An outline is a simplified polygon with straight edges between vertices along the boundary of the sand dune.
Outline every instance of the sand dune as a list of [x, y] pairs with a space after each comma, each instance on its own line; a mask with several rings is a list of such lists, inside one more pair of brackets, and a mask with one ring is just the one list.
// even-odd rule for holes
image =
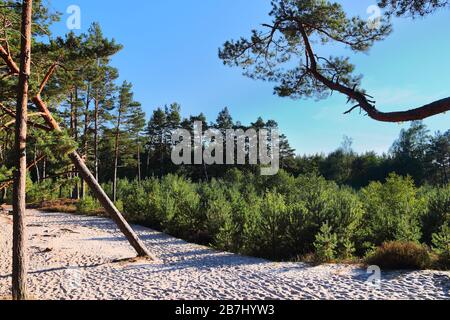
[[[216, 251], [196, 245], [141, 227], [135, 227], [138, 233], [160, 261], [125, 260], [134, 256], [134, 252], [109, 219], [40, 212], [30, 209], [28, 218], [31, 262], [30, 287], [32, 296], [38, 299], [236, 299], [437, 299], [450, 299], [450, 272], [421, 271], [417, 272], [382, 272], [381, 286], [377, 287], [368, 282], [367, 271], [354, 266], [328, 265], [313, 267], [300, 263], [277, 263]], [[3, 216], [0, 220], [0, 297], [10, 294], [11, 234], [10, 218]]]

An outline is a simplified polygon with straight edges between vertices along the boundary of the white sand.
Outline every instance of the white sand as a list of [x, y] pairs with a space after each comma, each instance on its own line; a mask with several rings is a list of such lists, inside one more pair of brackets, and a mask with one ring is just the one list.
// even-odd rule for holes
[[[353, 266], [331, 265], [312, 267], [299, 263], [274, 263], [263, 260], [215, 251], [201, 246], [194, 245], [142, 227], [134, 227], [160, 262], [117, 262], [113, 261], [134, 257], [134, 252], [109, 219], [39, 212], [30, 209], [28, 217], [31, 263], [30, 288], [33, 298], [41, 299], [238, 299], [450, 299], [450, 272], [423, 271], [419, 272], [394, 272], [382, 273], [381, 287], [377, 288], [367, 283], [368, 275], [365, 270]], [[10, 294], [11, 238], [11, 219], [0, 215], [0, 297]]]

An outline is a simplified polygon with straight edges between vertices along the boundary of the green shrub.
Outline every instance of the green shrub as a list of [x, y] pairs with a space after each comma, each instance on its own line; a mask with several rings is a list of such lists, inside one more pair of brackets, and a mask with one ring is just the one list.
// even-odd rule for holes
[[397, 241], [393, 242], [387, 242], [380, 247], [371, 255], [366, 260], [369, 265], [376, 265], [383, 269], [391, 270], [398, 269], [410, 270], [425, 269], [431, 267], [431, 256], [428, 250], [425, 246], [412, 242], [404, 242]]
[[120, 199], [118, 199], [114, 204], [118, 210], [118, 211], [122, 213], [123, 211], [124, 213], [124, 205], [122, 200]]
[[210, 241], [216, 238], [220, 231], [232, 217], [233, 213], [232, 205], [227, 197], [224, 185], [216, 180], [214, 179], [209, 183], [203, 183], [200, 188], [201, 206], [201, 211], [205, 212], [206, 216], [206, 228], [210, 237]]
[[83, 214], [87, 215], [91, 215], [96, 213], [100, 207], [99, 203], [92, 197], [90, 196], [85, 196], [85, 198], [78, 201], [77, 206], [76, 204], [77, 210], [77, 212]]
[[27, 202], [32, 203], [36, 203], [44, 201], [54, 200], [58, 198], [59, 193], [60, 185], [50, 180], [44, 180], [38, 183], [32, 183], [32, 182], [28, 175], [27, 180]]
[[224, 216], [224, 224], [220, 229], [216, 237], [215, 242], [218, 248], [239, 253], [252, 254], [251, 249], [245, 247], [249, 242], [246, 238], [249, 228], [252, 228], [257, 225], [254, 219], [258, 217], [259, 213], [260, 199], [254, 190], [246, 190], [243, 192], [236, 187], [230, 187], [225, 190], [226, 197], [229, 201], [232, 208], [232, 214], [229, 216]]
[[315, 242], [314, 242], [316, 262], [329, 262], [333, 261], [336, 257], [336, 249], [338, 245], [338, 238], [337, 234], [332, 232], [332, 228], [328, 223], [324, 223], [319, 232], [316, 236]]
[[343, 237], [345, 238], [339, 240], [338, 245], [338, 252], [339, 258], [346, 260], [349, 260], [354, 258], [356, 252], [355, 243], [351, 241], [349, 237]]
[[422, 217], [423, 241], [428, 244], [432, 244], [432, 238], [433, 234], [438, 233], [444, 224], [450, 224], [450, 185], [443, 188], [439, 188], [433, 189], [429, 192], [426, 193], [428, 200], [426, 211]]
[[287, 232], [293, 243], [295, 250], [292, 254], [303, 255], [315, 251], [314, 243], [316, 238], [324, 224], [330, 226], [337, 235], [339, 240], [336, 248], [336, 254], [347, 259], [351, 257], [355, 251], [354, 243], [357, 239], [362, 219], [364, 213], [362, 204], [359, 198], [355, 192], [348, 188], [340, 188], [336, 184], [314, 174], [299, 176], [296, 180], [296, 188], [292, 190], [291, 195], [286, 196], [288, 204], [292, 209], [290, 220]]
[[200, 210], [200, 197], [197, 191], [196, 185], [190, 181], [178, 176], [172, 175], [168, 175], [161, 180], [161, 189], [157, 199], [159, 212], [158, 216], [164, 216], [165, 218], [162, 224], [165, 231], [175, 236], [179, 236], [189, 239], [195, 239], [205, 228], [206, 216]]
[[364, 214], [363, 205], [357, 195], [351, 189], [345, 188], [341, 188], [335, 192], [332, 197], [332, 202], [330, 206], [330, 212], [327, 221], [338, 238], [338, 242], [336, 250], [338, 257], [345, 259], [351, 259], [356, 251], [355, 245], [355, 241], [358, 241], [359, 234], [362, 224], [362, 218]]
[[[339, 192], [339, 187], [334, 183], [326, 181], [323, 177], [318, 176], [315, 174], [310, 174], [297, 177], [295, 188], [287, 198], [293, 209], [292, 223], [289, 229], [289, 235], [293, 238], [299, 254], [306, 254], [314, 251], [314, 241], [322, 226], [330, 221], [334, 221], [335, 217], [333, 216], [337, 210], [333, 210], [335, 194]], [[330, 223], [334, 226], [336, 224]]]
[[269, 176], [259, 176], [255, 184], [257, 191], [261, 193], [265, 193], [267, 191], [275, 191], [285, 196], [286, 200], [289, 201], [288, 197], [295, 196], [295, 187], [296, 179], [291, 175], [284, 170], [280, 170], [277, 175]]
[[438, 263], [442, 268], [449, 269], [450, 267], [450, 228], [448, 224], [445, 224], [441, 229], [439, 233], [433, 234], [432, 238], [434, 251], [438, 254], [439, 259]]
[[257, 210], [250, 210], [247, 212], [244, 232], [245, 244], [244, 244], [246, 252], [263, 257], [277, 259], [288, 258], [293, 249], [287, 234], [289, 222], [290, 211], [283, 196], [275, 191], [267, 191], [261, 201], [259, 208], [252, 207]]
[[425, 204], [425, 200], [417, 195], [418, 191], [412, 179], [402, 177], [392, 174], [387, 180], [385, 184], [377, 182], [372, 183], [366, 188], [361, 191], [361, 200], [364, 205], [364, 209], [365, 213], [363, 218], [364, 224], [364, 229], [361, 235], [361, 243], [367, 241], [378, 246], [385, 242], [394, 241], [418, 242], [421, 238], [420, 221], [420, 217], [424, 210]]
[[150, 227], [159, 228], [161, 217], [156, 217], [154, 209], [153, 211], [151, 200], [153, 195], [160, 186], [158, 179], [149, 179], [141, 182], [135, 181], [129, 184], [128, 189], [122, 190], [123, 198], [123, 209], [126, 216], [130, 221]]

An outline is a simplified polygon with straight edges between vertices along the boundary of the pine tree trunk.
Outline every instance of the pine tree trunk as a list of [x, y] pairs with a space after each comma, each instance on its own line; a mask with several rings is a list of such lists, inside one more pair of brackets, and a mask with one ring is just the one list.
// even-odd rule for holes
[[138, 177], [138, 181], [141, 182], [141, 160], [140, 143], [138, 138], [137, 153], [137, 161]]
[[45, 179], [46, 179], [46, 163], [47, 163], [46, 159], [43, 160], [42, 169], [42, 178]]
[[[73, 112], [72, 110], [73, 122], [73, 137], [76, 143], [77, 141], [78, 143], [78, 88], [79, 87], [75, 86], [74, 91], [74, 95], [72, 103]], [[74, 186], [72, 198], [76, 200], [80, 198], [79, 185], [78, 181], [77, 181]], [[76, 178], [80, 177], [75, 167], [75, 171], [74, 176]]]
[[146, 152], [146, 177], [149, 177], [150, 176], [149, 172], [150, 162], [150, 148], [148, 148], [148, 150]]
[[[40, 172], [38, 163], [35, 167], [36, 175], [36, 179], [39, 184], [40, 182]], [[37, 160], [37, 150], [35, 147], [34, 158], [35, 163]]]
[[98, 92], [95, 100], [94, 121], [94, 171], [95, 177], [98, 182], [99, 179], [99, 171], [98, 150], [98, 131], [99, 111]]
[[[84, 119], [83, 141], [83, 155], [86, 162], [88, 161], [88, 134], [90, 118], [89, 116], [90, 96], [90, 85], [88, 82], [88, 87], [87, 89], [85, 106]], [[86, 185], [85, 181], [81, 177], [81, 190], [80, 195], [81, 199], [84, 199], [86, 192]]]
[[20, 72], [19, 79], [16, 115], [16, 134], [15, 138], [16, 158], [16, 165], [15, 178], [12, 203], [13, 205], [13, 261], [12, 284], [12, 295], [14, 300], [23, 300], [27, 299], [27, 265], [28, 261], [27, 256], [26, 209], [26, 182], [27, 172], [26, 151], [27, 129], [27, 120], [28, 116], [27, 112], [29, 79], [31, 63], [31, 40], [32, 0], [23, 0], [22, 12]]
[[114, 167], [113, 188], [113, 202], [116, 202], [117, 198], [117, 182], [118, 162], [119, 158], [120, 134], [121, 114], [120, 109], [119, 111], [117, 123], [115, 139], [115, 154]]

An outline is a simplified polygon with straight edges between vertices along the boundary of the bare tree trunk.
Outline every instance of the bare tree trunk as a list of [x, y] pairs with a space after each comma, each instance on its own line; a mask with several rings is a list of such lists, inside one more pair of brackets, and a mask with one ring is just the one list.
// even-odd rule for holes
[[[73, 135], [75, 142], [78, 142], [78, 88], [76, 85], [74, 88], [74, 93], [72, 97], [72, 111], [73, 131]], [[78, 181], [77, 181], [74, 186], [72, 198], [75, 199], [79, 199], [80, 197], [79, 186]], [[75, 169], [74, 177], [78, 178], [79, 176], [78, 171], [77, 173]]]
[[[35, 167], [36, 174], [36, 178], [38, 183], [40, 182], [40, 172], [38, 163]], [[36, 163], [37, 157], [37, 148], [35, 148], [34, 156], [34, 160]]]
[[95, 177], [98, 182], [99, 178], [99, 169], [98, 150], [98, 136], [99, 124], [98, 126], [99, 118], [99, 107], [98, 96], [98, 92], [97, 92], [95, 100], [94, 121], [94, 169]]
[[117, 198], [117, 181], [118, 161], [119, 159], [120, 133], [121, 115], [120, 106], [118, 116], [116, 131], [115, 140], [115, 156], [114, 167], [113, 188], [113, 202], [116, 202]]
[[[90, 118], [89, 115], [89, 109], [91, 97], [90, 96], [90, 83], [88, 83], [85, 106], [84, 119], [83, 143], [83, 156], [86, 162], [88, 161], [88, 135]], [[80, 196], [83, 200], [84, 199], [86, 192], [86, 184], [84, 180], [85, 179], [81, 179], [81, 189]]]
[[47, 162], [45, 158], [44, 158], [42, 166], [42, 178], [45, 179], [46, 179], [46, 164]]
[[137, 155], [137, 159], [138, 175], [138, 181], [141, 182], [141, 157], [140, 146], [140, 142], [138, 138]]
[[15, 138], [16, 158], [16, 168], [12, 202], [13, 206], [13, 261], [12, 284], [12, 295], [14, 300], [23, 300], [27, 299], [27, 253], [26, 212], [26, 181], [27, 173], [26, 150], [28, 110], [27, 112], [28, 100], [28, 89], [29, 85], [28, 81], [31, 67], [31, 34], [32, 12], [32, 0], [23, 0], [22, 10], [21, 45], [20, 72], [19, 79], [16, 118], [16, 134]]
[[150, 176], [149, 175], [150, 158], [150, 153], [151, 151], [149, 147], [147, 151], [146, 150], [147, 155], [146, 160], [146, 177]]

